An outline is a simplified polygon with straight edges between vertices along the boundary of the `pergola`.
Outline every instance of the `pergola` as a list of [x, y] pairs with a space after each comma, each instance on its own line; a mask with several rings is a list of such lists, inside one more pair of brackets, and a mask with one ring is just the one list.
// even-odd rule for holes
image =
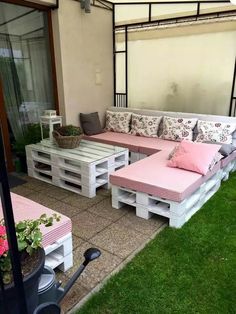
[[[213, 20], [236, 16], [236, 6], [231, 5], [229, 0], [197, 1], [124, 1], [92, 0], [91, 5], [112, 11], [113, 25], [113, 47], [114, 69], [114, 106], [127, 107], [128, 105], [128, 52], [128, 36], [130, 31], [139, 29], [155, 27], [157, 28], [166, 25], [185, 23], [192, 23], [205, 20]], [[0, 182], [1, 198], [11, 253], [13, 268], [14, 280], [18, 293], [18, 298], [19, 306], [23, 313], [26, 309], [23, 286], [17, 247], [15, 232], [13, 215], [6, 169], [3, 148], [2, 138], [0, 136]], [[118, 54], [123, 54], [125, 59], [125, 67], [124, 71], [125, 79], [125, 90], [121, 91], [117, 90], [117, 70], [116, 59]], [[145, 12], [144, 16], [140, 16], [129, 21], [120, 21], [116, 13], [120, 10], [131, 10], [135, 7], [140, 6]], [[229, 115], [235, 116], [236, 112], [236, 91], [235, 87], [236, 69], [236, 58], [235, 63], [232, 81], [232, 87], [229, 108]], [[124, 34], [124, 49], [120, 50], [116, 48], [116, 35], [119, 33]], [[174, 7], [186, 5], [189, 8], [182, 13], [173, 12]], [[158, 15], [158, 9], [164, 7], [173, 13], [169, 14]], [[49, 6], [53, 9], [58, 9], [60, 5], [60, 0], [55, 0], [55, 4]], [[0, 282], [2, 289], [4, 284]], [[12, 2], [8, 0], [7, 2]]]

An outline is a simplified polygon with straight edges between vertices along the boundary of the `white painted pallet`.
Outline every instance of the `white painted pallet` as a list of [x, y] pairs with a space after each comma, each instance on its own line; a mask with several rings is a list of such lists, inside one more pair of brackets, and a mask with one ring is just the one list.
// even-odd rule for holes
[[145, 154], [140, 153], [136, 152], [130, 152], [129, 155], [129, 163], [131, 164], [135, 162], [143, 159], [147, 157], [147, 155]]
[[[42, 144], [30, 145], [26, 146], [27, 163], [29, 176], [36, 178], [43, 181], [63, 188], [90, 198], [94, 197], [96, 194], [96, 189], [101, 186], [105, 188], [109, 188], [109, 175], [116, 170], [128, 165], [128, 149], [89, 141], [81, 141], [79, 147], [74, 149], [62, 149], [49, 142], [45, 142]], [[42, 165], [48, 166], [48, 169], [40, 169], [36, 167], [39, 162]]]
[[232, 172], [236, 171], [236, 159], [235, 159], [231, 161], [226, 165], [226, 166], [222, 168], [222, 180], [224, 181], [228, 180], [230, 172]]
[[203, 205], [208, 199], [214, 195], [219, 188], [221, 183], [222, 175], [222, 170], [220, 170], [205, 182], [189, 197], [180, 203], [164, 199], [141, 192], [121, 187], [116, 186], [112, 185], [112, 206], [115, 208], [120, 208], [126, 204], [136, 207], [136, 215], [141, 218], [148, 219], [154, 214], [157, 214], [169, 218], [169, 225], [172, 227], [179, 228], [193, 216]]
[[72, 238], [72, 234], [70, 233], [65, 236], [59, 239], [51, 245], [48, 246], [44, 248], [46, 257], [45, 260], [45, 265], [49, 266], [53, 269], [57, 267], [58, 268], [62, 271], [65, 272], [70, 268], [73, 266], [73, 253]]

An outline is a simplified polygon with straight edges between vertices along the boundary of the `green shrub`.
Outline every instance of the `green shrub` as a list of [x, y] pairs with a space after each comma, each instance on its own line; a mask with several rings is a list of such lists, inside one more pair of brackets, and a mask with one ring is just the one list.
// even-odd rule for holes
[[36, 124], [29, 124], [27, 127], [26, 131], [24, 132], [24, 136], [19, 139], [13, 144], [13, 148], [17, 155], [25, 155], [25, 146], [31, 144], [35, 144], [41, 141], [41, 133], [40, 124], [38, 123]]
[[57, 129], [56, 130], [60, 135], [65, 136], [78, 136], [82, 134], [82, 131], [80, 127], [78, 127], [71, 125], [66, 125], [68, 126], [64, 126], [60, 127]]

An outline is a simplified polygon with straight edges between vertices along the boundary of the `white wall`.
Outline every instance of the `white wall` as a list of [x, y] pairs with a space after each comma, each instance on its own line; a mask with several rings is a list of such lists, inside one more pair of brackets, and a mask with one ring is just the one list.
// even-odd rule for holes
[[78, 115], [80, 112], [87, 113], [97, 110], [103, 119], [105, 110], [113, 104], [113, 64], [112, 41], [112, 12], [101, 8], [91, 7], [91, 13], [87, 14], [81, 10], [78, 2], [71, 0], [62, 0], [60, 4], [59, 10], [53, 11], [53, 27], [55, 48], [57, 77], [59, 98], [60, 111], [65, 117], [66, 123], [70, 123], [78, 125]]
[[[221, 31], [209, 33], [205, 30], [202, 34], [192, 30], [193, 35], [187, 28], [178, 27], [178, 34], [174, 30], [168, 30], [168, 33], [161, 34], [160, 30], [142, 32], [129, 35], [128, 52], [128, 66], [129, 106], [133, 107], [177, 111], [228, 115], [234, 66], [236, 52], [236, 25], [233, 26], [235, 30]], [[124, 80], [121, 74], [117, 81], [118, 92], [123, 92], [122, 88]], [[212, 29], [219, 29], [219, 27], [212, 25]], [[204, 27], [210, 29], [209, 25]], [[175, 37], [171, 37], [172, 32]]]

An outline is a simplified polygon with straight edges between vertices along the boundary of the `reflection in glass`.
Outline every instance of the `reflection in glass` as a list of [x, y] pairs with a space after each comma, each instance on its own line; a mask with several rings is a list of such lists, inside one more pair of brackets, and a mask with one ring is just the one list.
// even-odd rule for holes
[[4, 101], [6, 111], [10, 130], [15, 140], [22, 138], [27, 130], [27, 125], [39, 122], [39, 117], [45, 109], [52, 109], [55, 107], [53, 95], [51, 64], [49, 49], [49, 43], [47, 13], [30, 8], [1, 2], [0, 5], [0, 75], [3, 87]]

